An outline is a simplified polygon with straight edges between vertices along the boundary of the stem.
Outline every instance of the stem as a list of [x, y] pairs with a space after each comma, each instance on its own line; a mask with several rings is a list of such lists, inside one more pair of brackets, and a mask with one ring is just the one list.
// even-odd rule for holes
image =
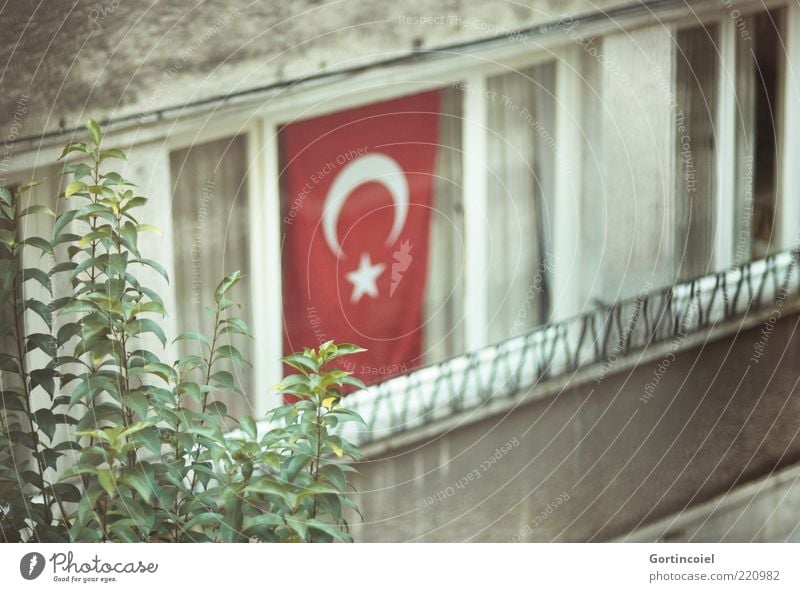
[[52, 522], [52, 516], [50, 508], [50, 501], [45, 486], [45, 471], [40, 452], [38, 431], [34, 425], [30, 385], [24, 348], [24, 332], [21, 326], [25, 310], [19, 306], [19, 295], [21, 289], [15, 272], [13, 281], [12, 304], [15, 315], [14, 327], [20, 373], [23, 385], [26, 407], [26, 414], [34, 445], [34, 455], [39, 476], [42, 483], [42, 493], [45, 504], [45, 516], [49, 526]]
[[64, 525], [68, 532], [71, 527], [71, 524], [68, 518], [68, 515], [60, 499], [56, 496], [53, 496], [58, 506], [61, 513], [61, 518]]
[[[10, 520], [1, 507], [0, 510], [0, 518], [1, 516], [9, 527], [10, 532], [17, 532], [17, 530], [11, 522]], [[8, 542], [8, 538], [4, 536], [5, 542]]]
[[101, 527], [103, 534], [103, 543], [109, 540], [107, 529], [107, 520], [109, 499], [106, 498], [103, 505], [103, 509], [101, 521]]
[[[214, 355], [219, 334], [220, 309], [218, 308], [215, 314], [214, 330], [210, 346], [205, 382], [207, 388], [210, 384], [210, 380], [211, 372], [214, 361]], [[197, 484], [197, 471], [193, 470], [192, 478], [189, 493], [192, 495]], [[202, 407], [202, 414], [204, 415], [207, 408], [209, 391], [207, 389], [204, 393]], [[196, 462], [199, 457], [200, 451], [196, 449], [193, 452], [192, 465]], [[201, 417], [200, 426], [204, 426], [205, 419]], [[188, 516], [188, 509], [184, 516], [184, 521]]]
[[[133, 411], [127, 408], [125, 404], [125, 398], [130, 394], [130, 378], [128, 372], [128, 360], [127, 345], [128, 336], [124, 323], [117, 336], [118, 341], [121, 347], [121, 352], [120, 369], [122, 377], [122, 381], [120, 385], [122, 392], [120, 393], [121, 397], [123, 421], [124, 425], [128, 427], [133, 423]], [[121, 230], [121, 215], [117, 212], [116, 219], [117, 239], [116, 244], [118, 258], [122, 259], [122, 244], [119, 238]], [[136, 462], [137, 451], [132, 449], [127, 452], [128, 466], [134, 466]], [[125, 280], [124, 273], [120, 279]]]
[[[316, 412], [316, 452], [314, 461], [312, 464], [312, 479], [315, 485], [319, 480], [319, 475], [322, 453], [322, 426], [321, 403], [317, 405]], [[314, 496], [311, 518], [316, 519], [318, 508], [317, 496]], [[310, 540], [313, 544], [313, 535]]]
[[[94, 163], [93, 178], [93, 185], [99, 184], [99, 167], [100, 163], [97, 158]], [[90, 284], [96, 283], [96, 267], [92, 265], [87, 269], [90, 280]], [[97, 239], [91, 240], [91, 259], [94, 260], [96, 256], [96, 250], [98, 242]], [[91, 232], [95, 232], [97, 225], [97, 218], [93, 217], [90, 224]], [[94, 400], [90, 397], [88, 404], [90, 411], [94, 417]], [[90, 192], [91, 200], [92, 205], [97, 205], [97, 196]], [[94, 446], [95, 442], [94, 435], [89, 438], [89, 447]], [[89, 481], [82, 479], [85, 489]], [[86, 381], [90, 381], [89, 377]]]

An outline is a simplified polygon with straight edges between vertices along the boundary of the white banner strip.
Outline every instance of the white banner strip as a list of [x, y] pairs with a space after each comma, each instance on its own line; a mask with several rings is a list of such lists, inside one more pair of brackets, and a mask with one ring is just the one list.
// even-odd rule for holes
[[790, 544], [511, 544], [371, 545], [295, 545], [83, 544], [79, 545], [9, 544], [0, 546], [0, 576], [3, 590], [17, 591], [101, 589], [111, 591], [174, 590], [176, 585], [191, 592], [248, 589], [294, 591], [321, 590], [328, 592], [372, 592], [383, 589], [411, 591], [446, 590], [468, 591], [559, 590], [767, 590], [800, 590], [797, 547]]

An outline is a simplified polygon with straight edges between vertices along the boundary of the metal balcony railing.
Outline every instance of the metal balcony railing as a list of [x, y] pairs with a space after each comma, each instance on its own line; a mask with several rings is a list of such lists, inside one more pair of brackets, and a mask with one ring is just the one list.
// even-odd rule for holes
[[458, 413], [474, 409], [498, 399], [519, 397], [539, 384], [602, 363], [611, 371], [610, 360], [620, 359], [656, 344], [677, 340], [709, 330], [718, 324], [754, 312], [776, 307], [800, 294], [797, 251], [784, 251], [738, 267], [660, 289], [559, 322], [540, 327], [526, 334], [391, 379], [348, 396], [347, 405], [365, 419], [367, 427], [349, 423], [344, 433], [353, 441], [362, 445], [428, 425]]

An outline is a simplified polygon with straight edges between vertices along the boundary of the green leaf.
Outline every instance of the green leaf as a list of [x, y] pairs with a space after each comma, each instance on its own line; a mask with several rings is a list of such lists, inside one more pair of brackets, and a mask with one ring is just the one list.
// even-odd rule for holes
[[249, 529], [264, 526], [283, 526], [285, 522], [281, 516], [271, 513], [263, 513], [256, 516], [246, 517], [244, 521], [244, 528], [246, 532]]
[[74, 219], [77, 214], [77, 210], [71, 209], [73, 210], [68, 210], [58, 216], [55, 223], [54, 228], [54, 236], [59, 236], [64, 227], [70, 223]]
[[29, 245], [34, 247], [40, 250], [44, 253], [53, 254], [53, 249], [51, 244], [46, 240], [42, 238], [37, 236], [32, 236], [34, 237], [29, 237], [22, 241], [22, 245]]
[[138, 233], [135, 225], [127, 221], [121, 229], [120, 234], [124, 246], [127, 248], [133, 253], [138, 256], [138, 249], [137, 245], [138, 237]]
[[218, 348], [217, 347], [215, 359], [231, 359], [238, 367], [243, 367], [248, 364], [243, 357], [240, 351], [232, 346], [226, 345]]
[[228, 413], [227, 406], [223, 402], [219, 401], [213, 401], [207, 406], [206, 410], [206, 414], [213, 417], [218, 417], [222, 419], [226, 418]]
[[155, 454], [159, 454], [161, 450], [160, 432], [157, 427], [151, 426], [146, 428], [145, 428], [133, 435], [133, 440], [144, 444], [146, 448]]
[[41, 181], [33, 180], [29, 182], [20, 186], [17, 190], [17, 195], [21, 195], [27, 192], [34, 187], [39, 186]]
[[50, 292], [52, 286], [51, 285], [50, 277], [43, 270], [36, 268], [27, 268], [22, 271], [23, 282], [27, 281], [31, 279], [35, 280], [43, 287]]
[[7, 205], [10, 206], [12, 205], [12, 196], [10, 191], [5, 187], [0, 187], [0, 200]]
[[210, 346], [210, 342], [207, 336], [202, 333], [198, 332], [184, 332], [177, 336], [174, 340], [174, 342], [186, 340], [197, 341], [209, 346]]
[[222, 300], [225, 294], [242, 279], [241, 272], [239, 270], [227, 275], [219, 284], [215, 292], [215, 301], [219, 304]]
[[82, 496], [80, 490], [75, 485], [67, 483], [57, 483], [52, 486], [52, 491], [56, 498], [62, 502], [71, 503], [76, 503], [80, 501]]
[[156, 322], [151, 319], [134, 319], [126, 324], [126, 327], [129, 331], [131, 335], [135, 336], [147, 333], [152, 333], [157, 337], [163, 346], [166, 345], [167, 338], [163, 330]]
[[134, 263], [138, 263], [149, 267], [161, 275], [165, 280], [169, 281], [168, 274], [164, 267], [155, 261], [148, 259], [143, 258], [139, 258], [131, 262]]
[[83, 163], [72, 163], [64, 167], [64, 171], [65, 175], [73, 175], [76, 180], [87, 176], [92, 173], [92, 169], [87, 164]]
[[252, 416], [242, 416], [239, 421], [242, 429], [250, 438], [255, 440], [257, 437], [257, 428], [255, 420]]
[[319, 365], [311, 358], [302, 354], [296, 353], [281, 359], [286, 364], [305, 373], [308, 369], [316, 373], [319, 369]]
[[350, 535], [334, 525], [326, 523], [314, 518], [311, 518], [306, 521], [306, 526], [320, 531], [344, 542], [352, 542], [352, 538]]
[[140, 417], [145, 417], [149, 408], [149, 404], [146, 396], [144, 393], [136, 392], [131, 392], [123, 398], [126, 406]]
[[77, 151], [85, 153], [87, 152], [87, 147], [85, 143], [81, 142], [74, 142], [66, 145], [62, 152], [61, 157], [60, 155], [59, 160], [63, 159], [66, 155], [72, 152]]
[[360, 390], [364, 390], [368, 387], [359, 379], [352, 376], [346, 376], [341, 379], [341, 385], [349, 385], [354, 387]]
[[360, 415], [353, 411], [342, 407], [338, 407], [327, 415], [333, 415], [339, 419], [340, 423], [344, 423], [348, 421], [354, 421], [360, 423], [366, 427], [367, 425], [364, 419]]
[[294, 515], [286, 516], [285, 520], [288, 526], [298, 534], [301, 539], [305, 540], [307, 533], [307, 518], [305, 512], [300, 512]]
[[69, 183], [65, 189], [64, 196], [68, 198], [78, 193], [87, 191], [88, 185], [80, 181], [74, 181]]
[[178, 394], [186, 394], [190, 396], [199, 401], [202, 397], [202, 392], [197, 384], [193, 382], [183, 382], [177, 386]]
[[86, 124], [86, 128], [95, 146], [99, 146], [101, 142], [102, 138], [102, 133], [99, 125], [94, 119], [90, 118]]
[[30, 372], [30, 377], [31, 389], [40, 386], [52, 397], [54, 393], [55, 387], [54, 379], [56, 374], [55, 370], [46, 368], [42, 369], [35, 369]]
[[55, 217], [55, 213], [49, 208], [41, 205], [33, 205], [24, 209], [19, 215], [20, 218], [30, 215], [35, 214], [41, 213], [45, 214], [49, 216]]
[[48, 328], [52, 328], [52, 316], [50, 310], [43, 302], [33, 299], [28, 299], [25, 303], [26, 309], [34, 311], [46, 324]]
[[344, 491], [346, 488], [346, 478], [343, 470], [337, 464], [329, 464], [323, 466], [320, 470], [320, 476], [325, 479], [340, 491]]
[[56, 419], [53, 413], [48, 409], [39, 409], [34, 414], [34, 418], [39, 430], [41, 430], [48, 438], [51, 442], [55, 432], [56, 424]]
[[110, 469], [98, 469], [97, 474], [98, 480], [101, 486], [109, 496], [113, 496], [116, 490], [116, 485], [114, 476]]
[[331, 436], [327, 442], [328, 445], [337, 457], [341, 458], [344, 452], [342, 447], [341, 440], [337, 437]]
[[17, 358], [13, 355], [0, 352], [0, 370], [10, 372], [19, 373], [19, 366]]
[[161, 235], [162, 233], [161, 229], [156, 226], [148, 224], [138, 224], [136, 227], [139, 233], [146, 232]]
[[134, 473], [127, 473], [120, 480], [120, 482], [126, 485], [138, 493], [141, 498], [146, 502], [148, 502], [153, 494], [152, 487], [142, 475]]
[[77, 299], [73, 299], [62, 308], [59, 312], [60, 315], [73, 313], [86, 314], [96, 310], [96, 307], [89, 302]]
[[221, 334], [231, 333], [244, 335], [252, 338], [249, 328], [243, 320], [233, 317], [224, 320], [223, 322], [224, 326], [220, 333]]
[[109, 150], [104, 150], [99, 153], [99, 158], [102, 160], [106, 158], [113, 158], [123, 160], [127, 160], [125, 153], [118, 149], [107, 149]]
[[121, 210], [123, 212], [127, 212], [128, 210], [143, 206], [148, 202], [147, 198], [140, 196], [136, 196], [138, 197], [131, 198]]
[[237, 391], [235, 384], [233, 375], [227, 371], [222, 370], [216, 372], [210, 376], [210, 383], [215, 387], [225, 389], [231, 391]]
[[220, 523], [225, 519], [221, 514], [214, 512], [204, 512], [194, 516], [182, 527], [186, 530], [189, 530], [196, 526], [206, 526]]

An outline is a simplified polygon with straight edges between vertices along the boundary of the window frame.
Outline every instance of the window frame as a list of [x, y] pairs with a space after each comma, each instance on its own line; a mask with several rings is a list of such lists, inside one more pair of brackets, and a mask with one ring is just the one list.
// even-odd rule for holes
[[[731, 11], [737, 10], [741, 18], [762, 12], [782, 9], [784, 16], [783, 44], [785, 52], [783, 63], [780, 115], [781, 129], [777, 130], [779, 151], [777, 165], [777, 192], [775, 238], [778, 249], [791, 249], [797, 247], [800, 239], [800, 204], [797, 199], [788, 198], [791, 188], [800, 186], [800, 171], [790, 165], [800, 159], [800, 114], [790, 106], [800, 104], [800, 91], [797, 78], [800, 58], [800, 7], [797, 3], [784, 0], [764, 0], [757, 4], [717, 8], [707, 14], [677, 19], [672, 23], [673, 38], [681, 28], [716, 24], [719, 28], [719, 54], [717, 111], [715, 124], [717, 130], [716, 155], [714, 269], [719, 271], [732, 267], [735, 263], [736, 248], [735, 213], [737, 177], [736, 158], [737, 99], [736, 92], [737, 54], [737, 26]], [[677, 167], [673, 166], [673, 174], [677, 174]]]
[[[485, 222], [488, 197], [487, 171], [485, 167], [487, 143], [487, 96], [485, 92], [487, 78], [513, 69], [527, 67], [555, 59], [557, 64], [556, 89], [580, 82], [580, 72], [575, 66], [579, 48], [571, 44], [558, 50], [532, 49], [528, 47], [519, 55], [500, 61], [485, 59], [476, 65], [477, 57], [461, 56], [444, 66], [439, 62], [415, 65], [402, 76], [394, 72], [376, 72], [344, 89], [333, 87], [321, 88], [294, 107], [264, 108], [259, 114], [258, 140], [253, 142], [253, 150], [260, 146], [258, 182], [250, 183], [255, 195], [251, 196], [251, 251], [255, 261], [263, 261], [258, 267], [254, 266], [251, 284], [263, 305], [254, 318], [255, 349], [260, 363], [255, 366], [257, 392], [266, 392], [268, 386], [279, 382], [284, 368], [275, 355], [260, 356], [259, 352], [283, 351], [283, 307], [281, 290], [268, 270], [281, 268], [281, 231], [278, 133], [281, 126], [296, 121], [462, 83], [471, 90], [464, 93], [462, 128], [464, 216], [466, 242], [464, 281], [465, 342], [467, 351], [474, 351], [488, 345], [487, 322], [488, 315], [485, 276], [488, 235]], [[579, 150], [580, 126], [574, 106], [575, 96], [571, 101], [557, 101], [555, 129], [559, 135], [559, 125], [572, 128], [572, 144]], [[574, 231], [572, 236], [562, 238], [557, 244], [572, 246], [573, 254], [558, 259], [565, 260], [579, 256], [575, 241], [578, 235], [577, 225], [559, 224], [557, 212], [554, 228]], [[573, 175], [568, 177], [556, 167], [556, 197], [581, 186]], [[577, 274], [563, 278], [559, 275], [554, 283], [555, 288], [577, 296], [577, 287], [569, 288], [565, 284], [578, 282]], [[263, 411], [278, 401], [263, 402], [259, 399]], [[566, 300], [558, 313], [567, 317]], [[565, 233], [555, 230], [555, 239]], [[577, 306], [572, 303], [575, 308], [568, 313], [577, 314]], [[565, 269], [575, 268], [567, 263]]]

